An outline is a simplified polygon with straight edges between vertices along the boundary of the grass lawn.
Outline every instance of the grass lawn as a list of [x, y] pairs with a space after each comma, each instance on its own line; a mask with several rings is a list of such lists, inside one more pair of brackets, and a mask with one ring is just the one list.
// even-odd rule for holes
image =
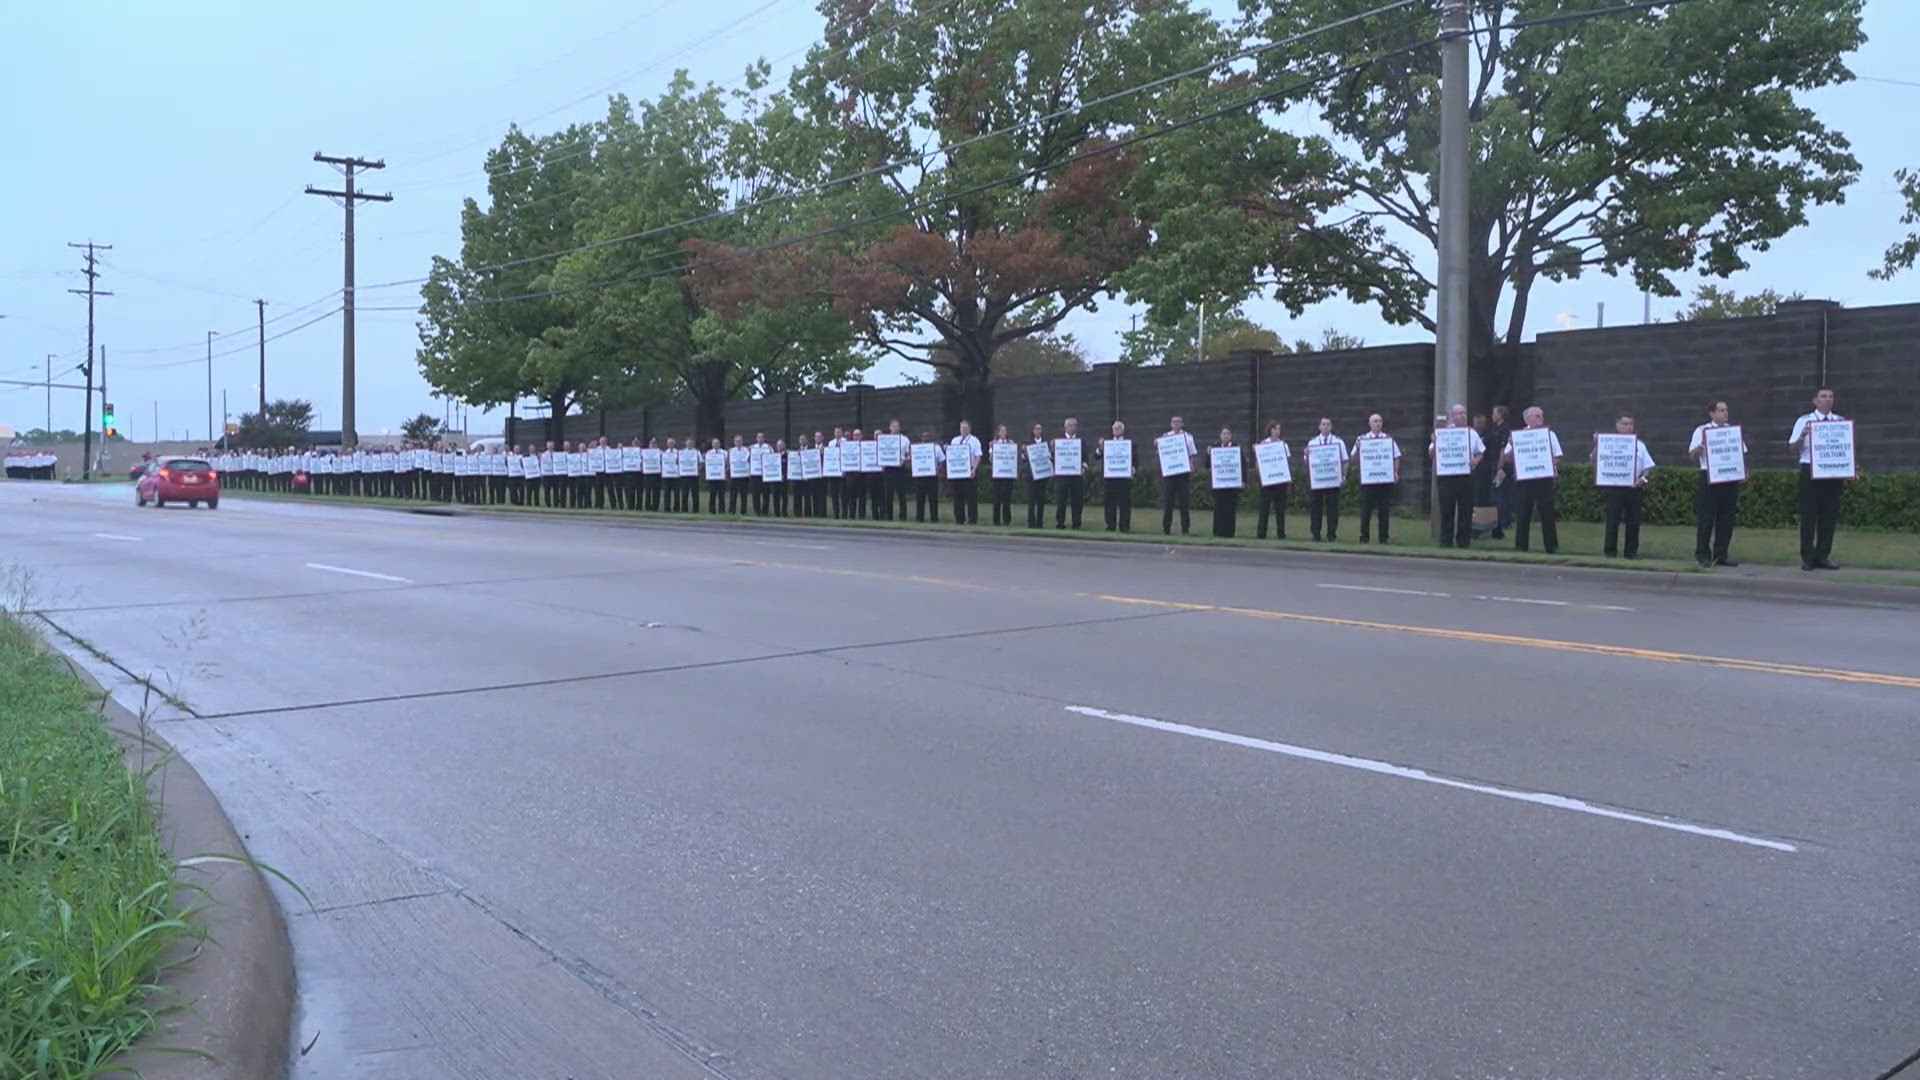
[[[1084, 540], [1194, 544], [1207, 546], [1276, 547], [1491, 561], [1519, 561], [1699, 573], [1693, 557], [1695, 530], [1684, 526], [1644, 526], [1638, 560], [1606, 559], [1602, 553], [1604, 528], [1600, 523], [1560, 522], [1558, 555], [1546, 556], [1536, 529], [1529, 554], [1515, 552], [1511, 532], [1504, 541], [1480, 540], [1469, 550], [1441, 549], [1429, 538], [1426, 519], [1395, 517], [1391, 545], [1359, 545], [1356, 514], [1343, 514], [1340, 543], [1311, 542], [1306, 511], [1289, 511], [1287, 543], [1254, 539], [1257, 514], [1241, 513], [1235, 539], [1217, 539], [1210, 536], [1212, 511], [1193, 511], [1193, 536], [1168, 538], [1161, 533], [1158, 508], [1135, 507], [1131, 534], [1106, 534], [1102, 507], [1087, 506], [1081, 532], [1063, 534], [1052, 529], [1052, 507], [1047, 508], [1045, 537], [1068, 535]], [[1920, 571], [1920, 536], [1912, 533], [1843, 531], [1836, 537], [1834, 560], [1850, 569]], [[1738, 529], [1733, 536], [1733, 559], [1753, 565], [1799, 566], [1799, 537], [1796, 529]], [[915, 529], [1033, 536], [1036, 531], [1025, 529], [1025, 504], [1014, 505], [1015, 528], [997, 528], [984, 524], [963, 529], [951, 522], [951, 503], [942, 503], [940, 524], [804, 519], [808, 525], [872, 529]], [[408, 500], [364, 497], [328, 497], [229, 490], [228, 495], [397, 507], [440, 505]], [[625, 518], [713, 522], [758, 519], [725, 515], [645, 514], [593, 511]], [[565, 514], [573, 511], [501, 506], [489, 510], [534, 514]]]
[[17, 622], [0, 613], [0, 871], [0, 1077], [63, 1080], [95, 1076], [151, 1025], [155, 978], [165, 952], [191, 928], [181, 919], [171, 859], [160, 841], [142, 777], [128, 771], [115, 739], [102, 725], [90, 691]]

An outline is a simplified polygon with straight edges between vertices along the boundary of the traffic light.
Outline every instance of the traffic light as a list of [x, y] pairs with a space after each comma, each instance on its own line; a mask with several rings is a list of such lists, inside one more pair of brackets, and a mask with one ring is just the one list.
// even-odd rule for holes
[[115, 423], [115, 410], [113, 404], [107, 403], [103, 407], [102, 424], [103, 433], [110, 438], [117, 434]]

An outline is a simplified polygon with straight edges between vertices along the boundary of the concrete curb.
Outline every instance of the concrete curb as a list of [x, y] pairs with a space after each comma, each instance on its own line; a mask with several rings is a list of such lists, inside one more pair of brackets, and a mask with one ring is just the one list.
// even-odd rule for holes
[[[221, 862], [180, 870], [181, 884], [201, 891], [195, 905], [207, 940], [182, 944], [160, 984], [185, 1004], [161, 1015], [155, 1027], [115, 1063], [114, 1068], [150, 1080], [271, 1080], [286, 1075], [291, 1055], [296, 984], [290, 941], [281, 911], [259, 870], [249, 864]], [[190, 764], [111, 696], [83, 667], [61, 651], [69, 669], [98, 695], [107, 728], [119, 739], [130, 768], [152, 767], [148, 790], [158, 809], [161, 835], [176, 859], [206, 854], [244, 856], [247, 849], [219, 803]]]
[[[1809, 600], [1849, 606], [1920, 607], [1920, 587], [1839, 581], [1820, 573], [1801, 580], [1785, 576], [1793, 572], [1784, 566], [1709, 572], [1625, 569], [1487, 559], [1425, 557], [1412, 552], [1381, 549], [1377, 552], [1321, 551], [1301, 547], [1275, 548], [1197, 544], [1159, 545], [1146, 540], [1102, 541], [1044, 528], [1028, 534], [969, 533], [949, 530], [912, 531], [917, 543], [958, 544], [1031, 550], [1036, 546], [1062, 546], [1081, 553], [1164, 559], [1171, 550], [1183, 558], [1212, 562], [1304, 565], [1341, 570], [1370, 570], [1386, 565], [1463, 577], [1497, 575], [1502, 582], [1570, 583], [1641, 592], [1778, 600]], [[332, 505], [445, 517], [469, 516], [512, 521], [558, 520], [614, 527], [663, 527], [712, 532], [756, 531], [815, 537], [873, 538], [899, 535], [900, 529], [815, 524], [782, 519], [720, 520], [695, 515], [632, 515], [624, 512], [591, 510], [538, 511], [438, 505], [420, 507], [343, 502]]]

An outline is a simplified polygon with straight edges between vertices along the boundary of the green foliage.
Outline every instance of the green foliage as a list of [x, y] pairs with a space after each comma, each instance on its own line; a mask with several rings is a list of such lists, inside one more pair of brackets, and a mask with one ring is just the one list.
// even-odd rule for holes
[[[1883, 280], [1889, 280], [1898, 274], [1913, 267], [1920, 258], [1920, 231], [1914, 231], [1888, 248], [1881, 267], [1871, 272], [1870, 276]], [[1905, 209], [1900, 220], [1902, 225], [1913, 226], [1920, 225], [1920, 169], [1900, 169], [1894, 177], [1900, 185], [1901, 196], [1905, 201]]]
[[310, 402], [292, 399], [281, 399], [268, 402], [263, 412], [243, 413], [237, 423], [238, 431], [232, 439], [234, 445], [251, 449], [282, 448], [305, 444], [312, 423], [313, 411]]
[[1806, 299], [1803, 293], [1795, 292], [1782, 294], [1771, 288], [1766, 288], [1756, 294], [1742, 296], [1731, 290], [1708, 283], [1698, 287], [1693, 302], [1675, 316], [1675, 321], [1700, 321], [1773, 315], [1781, 303]]
[[[1047, 374], [1085, 372], [1091, 365], [1083, 346], [1070, 334], [1041, 333], [1009, 342], [996, 351], [993, 370], [996, 379]], [[938, 382], [953, 381], [953, 366], [949, 358], [951, 354], [946, 346], [938, 346], [932, 351], [942, 358], [935, 363]]]
[[443, 432], [441, 420], [427, 413], [421, 413], [401, 424], [401, 434], [408, 441], [418, 443], [430, 443], [438, 440]]
[[[1920, 532], [1920, 473], [1866, 474], [1848, 483], [1841, 501], [1840, 524], [1847, 529]], [[1798, 526], [1799, 474], [1794, 470], [1760, 470], [1752, 472], [1740, 493], [1736, 525], [1748, 528], [1786, 528]], [[1645, 491], [1642, 520], [1652, 525], [1693, 525], [1698, 468], [1666, 465], [1649, 471]], [[1604, 519], [1605, 493], [1593, 485], [1592, 466], [1581, 464], [1562, 465], [1555, 496], [1558, 512], [1568, 520], [1596, 522]]]
[[[14, 443], [22, 446], [76, 444], [83, 442], [84, 432], [65, 429], [50, 431], [40, 428], [34, 428], [16, 434]], [[103, 436], [101, 432], [95, 431], [92, 436], [96, 442], [108, 442], [119, 443], [128, 441], [123, 432], [117, 432], [110, 438]]]
[[0, 614], [0, 862], [0, 1076], [30, 1080], [74, 1080], [103, 1074], [116, 1056], [153, 1025], [156, 974], [172, 944], [191, 931], [176, 897], [172, 861], [160, 841], [142, 777], [129, 773], [111, 736], [103, 729], [86, 689], [16, 623]]
[[[1808, 207], [1839, 201], [1860, 170], [1847, 140], [1802, 103], [1805, 92], [1848, 79], [1844, 58], [1862, 43], [1861, 0], [1707, 0], [1513, 28], [1509, 25], [1592, 7], [1583, 0], [1472, 0], [1473, 25], [1509, 27], [1470, 37], [1477, 77], [1471, 89], [1470, 334], [1474, 362], [1500, 400], [1512, 382], [1533, 284], [1575, 278], [1590, 269], [1631, 276], [1639, 288], [1676, 297], [1675, 274], [1689, 271], [1724, 277], [1747, 267], [1745, 256], [1805, 223]], [[1396, 222], [1422, 247], [1436, 246], [1440, 50], [1423, 48], [1318, 84], [1304, 96], [1347, 151], [1325, 180], [1372, 220]], [[1278, 50], [1261, 57], [1263, 79], [1329, 74], [1348, 64], [1366, 64], [1383, 49], [1435, 39], [1440, 5], [1421, 5], [1410, 21], [1405, 12], [1362, 21], [1316, 38], [1301, 50]], [[1405, 294], [1422, 299], [1432, 290], [1432, 254], [1380, 243], [1356, 283], [1393, 320], [1434, 324]], [[1321, 27], [1374, 6], [1367, 0], [1240, 0], [1250, 28], [1269, 41]]]

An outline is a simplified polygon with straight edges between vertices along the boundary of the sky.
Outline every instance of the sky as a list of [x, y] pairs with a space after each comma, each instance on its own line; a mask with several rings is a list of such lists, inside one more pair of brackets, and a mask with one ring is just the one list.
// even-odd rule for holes
[[[77, 381], [87, 335], [82, 254], [70, 242], [112, 245], [102, 253], [95, 327], [120, 428], [131, 438], [205, 438], [210, 424], [252, 409], [257, 393], [256, 298], [267, 299], [267, 394], [312, 401], [321, 429], [339, 426], [340, 319], [327, 316], [342, 281], [341, 207], [303, 187], [338, 187], [340, 176], [314, 153], [384, 159], [387, 168], [364, 176], [362, 190], [393, 193], [394, 202], [361, 204], [358, 214], [357, 413], [362, 434], [393, 430], [418, 412], [444, 413], [415, 365], [417, 284], [435, 255], [458, 252], [461, 199], [484, 193], [483, 155], [512, 122], [537, 132], [603, 117], [606, 94], [656, 95], [679, 67], [699, 81], [734, 85], [749, 62], [766, 57], [783, 74], [817, 38], [821, 21], [808, 0], [549, 0], [541, 4], [343, 1], [328, 7], [239, 0], [185, 0], [168, 4], [72, 0], [59, 4], [0, 4], [0, 101], [7, 102], [8, 162], [0, 183], [0, 378], [42, 383], [52, 353], [53, 382]], [[1920, 163], [1911, 118], [1920, 107], [1920, 2], [1867, 0], [1868, 45], [1850, 61], [1862, 81], [1809, 94], [1806, 102], [1851, 138], [1864, 172], [1843, 205], [1813, 209], [1810, 225], [1749, 258], [1754, 267], [1730, 282], [1742, 292], [1772, 287], [1859, 306], [1920, 300], [1920, 272], [1883, 284], [1866, 275], [1900, 231], [1895, 169]], [[1609, 325], [1641, 320], [1642, 299], [1629, 280], [1596, 276], [1537, 287], [1527, 333], [1593, 325], [1603, 303]], [[1379, 344], [1420, 339], [1417, 328], [1386, 325], [1371, 309], [1327, 302], [1294, 321], [1278, 305], [1254, 303], [1248, 314], [1293, 339], [1333, 327]], [[1134, 309], [1116, 300], [1064, 324], [1097, 360], [1114, 360]], [[47, 423], [48, 394], [40, 388], [0, 386], [0, 422], [23, 431]], [[78, 429], [84, 412], [81, 391], [52, 390], [52, 426]], [[927, 374], [925, 367], [888, 359], [866, 376], [880, 386]], [[467, 430], [498, 433], [505, 414], [474, 411]], [[1670, 317], [1680, 301], [1655, 299], [1654, 318]], [[209, 378], [206, 333], [216, 331]]]

